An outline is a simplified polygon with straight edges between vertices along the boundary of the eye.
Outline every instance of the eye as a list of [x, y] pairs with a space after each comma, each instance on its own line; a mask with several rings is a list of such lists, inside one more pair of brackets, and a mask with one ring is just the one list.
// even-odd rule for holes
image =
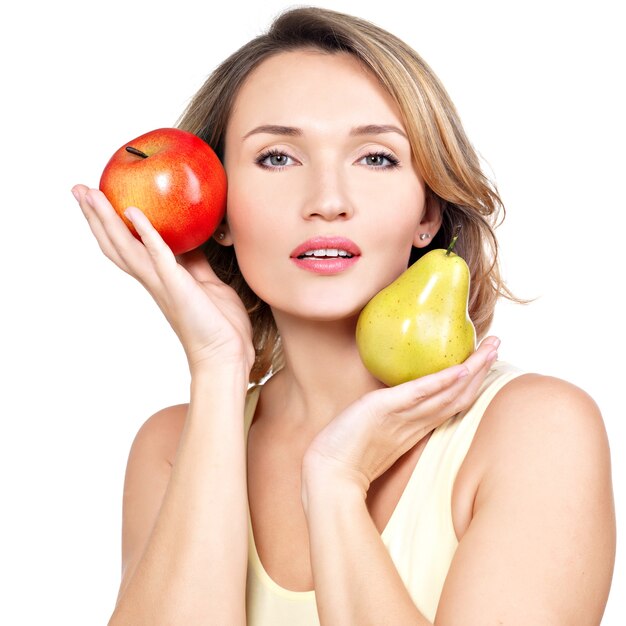
[[390, 153], [382, 151], [378, 151], [376, 152], [372, 152], [361, 158], [359, 162], [365, 161], [366, 166], [376, 169], [393, 169], [400, 166], [400, 162], [395, 156]]
[[296, 162], [290, 156], [279, 150], [275, 149], [270, 149], [257, 156], [255, 160], [256, 164], [266, 169], [275, 170], [281, 170], [288, 166], [288, 162], [291, 161]]

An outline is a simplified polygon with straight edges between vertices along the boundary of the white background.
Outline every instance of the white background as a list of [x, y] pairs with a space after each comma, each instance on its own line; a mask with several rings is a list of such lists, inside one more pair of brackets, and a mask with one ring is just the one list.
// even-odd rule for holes
[[[144, 290], [102, 256], [69, 190], [77, 181], [96, 187], [104, 164], [119, 145], [153, 128], [171, 125], [217, 63], [263, 29], [288, 2], [218, 2], [218, 14], [207, 1], [113, 0], [98, 2], [25, 2], [0, 18], [1, 108], [0, 226], [2, 393], [0, 564], [2, 574], [0, 624], [105, 624], [112, 609], [119, 581], [121, 498], [127, 452], [138, 427], [157, 409], [187, 400], [188, 376], [183, 353], [165, 320]], [[625, 503], [624, 350], [624, 143], [624, 38], [616, 2], [496, 1], [414, 2], [410, 16], [399, 2], [333, 0], [332, 7], [372, 20], [408, 41], [428, 62], [443, 81], [456, 104], [472, 141], [489, 165], [509, 212], [499, 232], [506, 278], [518, 296], [540, 298], [529, 306], [501, 304], [493, 330], [502, 338], [500, 357], [525, 369], [562, 377], [588, 390], [603, 411], [612, 448], [617, 511], [622, 529]], [[626, 583], [624, 552], [621, 541], [612, 593], [603, 624], [617, 625]]]

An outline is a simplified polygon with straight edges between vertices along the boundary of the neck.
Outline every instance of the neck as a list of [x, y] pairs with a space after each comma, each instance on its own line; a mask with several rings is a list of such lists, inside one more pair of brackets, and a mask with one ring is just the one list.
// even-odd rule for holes
[[311, 321], [276, 313], [275, 318], [281, 337], [285, 365], [275, 377], [276, 397], [280, 397], [284, 414], [294, 421], [306, 422], [307, 428], [317, 432], [347, 406], [367, 392], [385, 386], [370, 375], [363, 365], [356, 346], [355, 333], [357, 317], [331, 322]]

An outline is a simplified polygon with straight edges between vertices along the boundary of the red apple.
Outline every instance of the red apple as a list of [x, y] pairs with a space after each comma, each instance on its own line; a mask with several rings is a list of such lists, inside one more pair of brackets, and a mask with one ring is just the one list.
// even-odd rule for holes
[[192, 133], [173, 128], [162, 128], [147, 133], [120, 147], [109, 160], [102, 174], [99, 187], [135, 236], [139, 238], [132, 224], [123, 214], [127, 207], [136, 206], [145, 214], [176, 256], [198, 247], [212, 235], [222, 220], [225, 212], [227, 185], [226, 174], [218, 157], [207, 143]]

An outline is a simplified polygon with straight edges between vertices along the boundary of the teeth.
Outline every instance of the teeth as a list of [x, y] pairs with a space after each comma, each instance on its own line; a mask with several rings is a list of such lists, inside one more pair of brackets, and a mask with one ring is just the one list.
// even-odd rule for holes
[[332, 249], [317, 249], [315, 250], [311, 250], [304, 253], [303, 257], [335, 257], [340, 256], [349, 258], [353, 256], [352, 254], [344, 250]]

